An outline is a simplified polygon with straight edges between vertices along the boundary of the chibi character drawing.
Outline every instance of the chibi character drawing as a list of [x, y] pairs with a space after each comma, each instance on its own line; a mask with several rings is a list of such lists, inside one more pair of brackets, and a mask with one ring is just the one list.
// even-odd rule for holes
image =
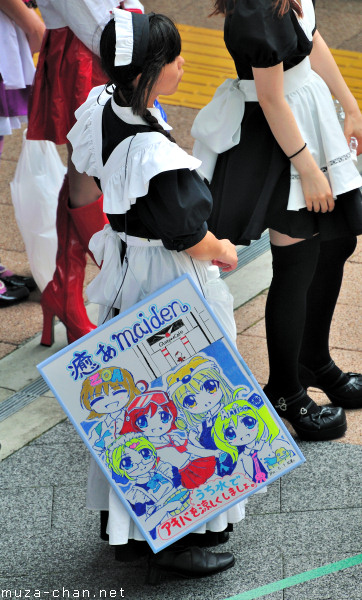
[[264, 403], [257, 408], [245, 398], [237, 399], [238, 391], [235, 391], [235, 400], [228, 405], [221, 411], [216, 420], [211, 433], [217, 447], [226, 454], [219, 458], [218, 471], [221, 476], [232, 473], [237, 467], [256, 483], [262, 483], [268, 479], [268, 470], [265, 465], [269, 468], [268, 459], [274, 459], [281, 443], [285, 445], [285, 440], [278, 440], [279, 428]]
[[180, 486], [179, 476], [175, 481], [174, 471], [169, 463], [158, 463], [156, 449], [150, 441], [140, 434], [131, 433], [118, 437], [106, 450], [106, 460], [116, 479], [121, 478], [126, 484], [123, 491], [126, 498], [144, 529], [148, 531], [153, 539], [156, 539], [156, 527], [167, 517], [177, 515], [190, 505], [190, 491]]
[[174, 404], [163, 390], [150, 390], [135, 398], [127, 407], [124, 424], [121, 433], [138, 432], [148, 439], [154, 446], [161, 461], [172, 464], [178, 473], [183, 487], [193, 489], [204, 483], [215, 473], [216, 463], [214, 452], [207, 451], [203, 448], [192, 445], [189, 440], [185, 431], [178, 429], [177, 424], [177, 410]]
[[[217, 450], [211, 432], [219, 411], [233, 399], [233, 389], [214, 360], [199, 355], [194, 357], [187, 363], [167, 377], [168, 394], [175, 404], [179, 413], [178, 424], [184, 423], [189, 432], [189, 438], [195, 445], [212, 450]], [[245, 392], [250, 391], [245, 387]]]
[[108, 367], [99, 370], [84, 380], [81, 391], [80, 401], [83, 408], [89, 411], [87, 419], [81, 423], [94, 450], [100, 455], [104, 455], [106, 448], [117, 436], [123, 424], [125, 409], [140, 391], [136, 385], [130, 371], [117, 367]]

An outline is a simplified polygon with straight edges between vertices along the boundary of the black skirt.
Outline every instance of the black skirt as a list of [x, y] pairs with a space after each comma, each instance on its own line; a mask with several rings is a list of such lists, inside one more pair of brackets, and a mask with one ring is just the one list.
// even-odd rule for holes
[[329, 240], [362, 233], [362, 195], [359, 188], [338, 197], [333, 211], [326, 213], [309, 212], [306, 208], [298, 211], [287, 210], [290, 181], [290, 163], [273, 136], [258, 102], [247, 102], [241, 129], [241, 137], [238, 145], [219, 155], [210, 187], [213, 198], [213, 211], [208, 221], [209, 229], [220, 239], [227, 238], [237, 245], [249, 245], [252, 240], [259, 239], [265, 229], [270, 228], [294, 238], [309, 239], [318, 232], [323, 240]]

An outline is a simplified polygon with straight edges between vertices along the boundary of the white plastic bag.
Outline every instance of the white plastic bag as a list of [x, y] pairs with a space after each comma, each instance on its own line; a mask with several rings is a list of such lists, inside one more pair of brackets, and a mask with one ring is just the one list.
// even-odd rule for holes
[[47, 141], [26, 140], [26, 129], [23, 134], [22, 148], [13, 180], [10, 184], [13, 205], [18, 226], [22, 235], [33, 276], [41, 292], [52, 278], [55, 268], [55, 261], [57, 249], [56, 214], [59, 191], [63, 181], [66, 169], [61, 160], [54, 143]]

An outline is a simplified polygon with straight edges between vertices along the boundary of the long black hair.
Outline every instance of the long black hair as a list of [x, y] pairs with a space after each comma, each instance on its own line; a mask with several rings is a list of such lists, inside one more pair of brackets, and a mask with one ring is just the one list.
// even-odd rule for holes
[[[100, 43], [100, 53], [103, 71], [108, 75], [109, 79], [107, 86], [114, 84], [121, 104], [132, 108], [133, 113], [141, 116], [155, 129], [160, 130], [155, 119], [147, 109], [148, 101], [153, 88], [164, 66], [174, 61], [181, 54], [181, 40], [180, 35], [174, 23], [166, 16], [159, 14], [154, 14], [149, 17], [149, 41], [147, 53], [142, 67], [137, 67], [132, 64], [124, 66], [114, 66], [116, 38], [115, 33], [115, 23], [113, 19], [107, 24], [102, 33]], [[138, 84], [134, 87], [134, 80], [140, 74]], [[168, 133], [161, 128], [163, 133]]]

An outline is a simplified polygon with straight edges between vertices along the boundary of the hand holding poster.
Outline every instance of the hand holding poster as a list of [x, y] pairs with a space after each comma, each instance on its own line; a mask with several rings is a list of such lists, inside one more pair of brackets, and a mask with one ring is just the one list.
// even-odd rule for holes
[[185, 275], [39, 365], [39, 369], [113, 488], [155, 552], [165, 547], [302, 463], [304, 458], [245, 363], [189, 277]]

